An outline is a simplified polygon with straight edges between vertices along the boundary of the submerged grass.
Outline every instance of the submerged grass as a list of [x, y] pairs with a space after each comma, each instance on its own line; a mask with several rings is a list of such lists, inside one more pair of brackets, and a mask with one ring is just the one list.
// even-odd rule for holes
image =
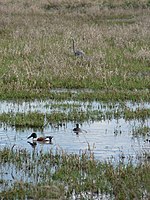
[[40, 128], [44, 127], [45, 121], [44, 123], [45, 115], [42, 113], [34, 112], [28, 113], [15, 113], [17, 114], [11, 113], [4, 113], [0, 115], [0, 121], [5, 124], [7, 124], [13, 126], [17, 128], [22, 128], [24, 127], [29, 128], [27, 127], [36, 128]]
[[134, 137], [138, 137], [140, 135], [145, 136], [143, 137], [148, 136], [149, 136], [150, 128], [149, 126], [145, 126], [145, 125], [141, 127], [140, 126], [135, 128], [132, 132], [132, 133]]
[[126, 120], [139, 120], [144, 121], [149, 118], [150, 118], [150, 109], [139, 109], [139, 108], [135, 110], [134, 111], [127, 108], [126, 108], [122, 110], [102, 111], [101, 109], [97, 110], [93, 110], [89, 108], [85, 111], [83, 111], [79, 106], [79, 109], [74, 109], [67, 112], [57, 111], [53, 111], [50, 113], [45, 113], [34, 112], [20, 113], [18, 112], [14, 114], [15, 113], [1, 113], [0, 116], [0, 122], [4, 124], [9, 126], [13, 126], [17, 128], [43, 128], [51, 124], [56, 123], [66, 123], [72, 121], [72, 122], [76, 122], [95, 121], [118, 119], [122, 118]]
[[[111, 161], [107, 162], [101, 162], [94, 159], [94, 154], [90, 151], [84, 151], [79, 155], [75, 154], [67, 155], [64, 151], [56, 150], [55, 152], [51, 151], [47, 153], [38, 152], [34, 151], [31, 155], [26, 149], [5, 148], [0, 151], [1, 172], [5, 174], [6, 165], [10, 165], [7, 169], [7, 173], [13, 175], [13, 181], [6, 186], [2, 180], [1, 182], [1, 188], [0, 195], [2, 199], [10, 199], [14, 198], [25, 199], [72, 199], [75, 194], [75, 198], [86, 199], [92, 199], [95, 197], [99, 198], [104, 195], [109, 199], [148, 199], [150, 194], [149, 184], [150, 186], [150, 165], [146, 160], [141, 164], [133, 165], [131, 160], [128, 161], [128, 164], [124, 164], [122, 160], [115, 166], [112, 165]], [[21, 174], [16, 177], [17, 173], [18, 175], [21, 169]], [[28, 180], [27, 177], [31, 177]]]
[[[55, 95], [50, 93], [52, 88], [72, 88], [79, 89], [84, 88], [93, 89], [97, 91], [103, 91], [98, 94], [86, 94], [77, 95], [76, 98], [90, 98], [122, 100], [127, 99], [148, 99], [150, 86], [149, 80], [150, 76], [149, 63], [150, 63], [149, 44], [149, 5], [149, 0], [139, 1], [128, 1], [124, 0], [118, 1], [105, 0], [91, 1], [81, 1], [75, 0], [71, 1], [65, 0], [55, 1], [51, 0], [47, 1], [28, 1], [25, 3], [20, 0], [16, 2], [11, 2], [7, 0], [1, 4], [0, 12], [1, 14], [0, 43], [1, 41], [0, 52], [0, 95], [2, 99], [15, 98], [43, 98], [47, 97], [54, 98], [60, 98], [60, 96], [57, 92]], [[84, 50], [86, 57], [82, 58], [75, 57], [72, 50], [72, 38], [75, 39], [76, 48]], [[67, 98], [70, 94], [65, 94]], [[61, 94], [62, 99], [64, 94]]]

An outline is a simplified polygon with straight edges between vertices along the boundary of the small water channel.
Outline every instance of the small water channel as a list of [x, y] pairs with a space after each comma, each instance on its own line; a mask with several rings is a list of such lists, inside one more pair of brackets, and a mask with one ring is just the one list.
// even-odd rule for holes
[[[36, 129], [37, 136], [45, 135], [49, 135], [53, 136], [53, 140], [52, 144], [37, 144], [36, 146], [32, 146], [32, 139], [28, 140], [27, 141], [27, 137], [36, 130], [33, 128], [29, 128], [17, 129], [11, 126], [7, 126], [1, 123], [0, 130], [0, 148], [7, 146], [11, 146], [15, 145], [15, 147], [25, 148], [30, 151], [37, 150], [49, 151], [51, 149], [55, 150], [56, 148], [61, 149], [69, 153], [79, 153], [86, 150], [88, 151], [90, 149], [94, 154], [97, 159], [101, 160], [105, 160], [109, 158], [113, 158], [115, 160], [119, 160], [120, 156], [127, 158], [131, 157], [136, 158], [137, 154], [146, 151], [150, 151], [150, 147], [148, 142], [146, 142], [148, 135], [139, 134], [135, 134], [136, 130], [140, 128], [145, 126], [150, 128], [150, 118], [143, 121], [138, 119], [127, 120], [121, 117], [116, 119], [114, 118], [109, 119], [107, 118], [95, 121], [91, 121], [91, 120], [79, 123], [82, 130], [82, 133], [77, 134], [73, 132], [76, 122], [69, 121], [61, 124], [57, 124], [53, 123], [46, 126], [42, 129]], [[122, 110], [126, 107], [133, 110], [137, 109], [150, 109], [150, 103], [137, 103], [127, 102], [123, 104], [118, 103], [112, 104], [113, 103], [90, 102], [67, 101], [59, 102], [49, 100], [45, 101], [35, 101], [30, 102], [12, 102], [4, 101], [0, 102], [0, 113], [18, 113], [37, 112], [46, 114], [53, 112], [68, 112], [72, 109], [75, 109], [79, 111], [87, 110], [101, 110], [102, 113], [111, 112], [117, 112]]]

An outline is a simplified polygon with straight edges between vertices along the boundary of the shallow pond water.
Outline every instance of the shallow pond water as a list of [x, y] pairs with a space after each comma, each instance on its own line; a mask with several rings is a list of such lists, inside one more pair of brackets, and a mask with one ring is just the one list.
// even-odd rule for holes
[[[76, 122], [68, 122], [59, 126], [53, 124], [46, 127], [42, 131], [38, 130], [36, 131], [38, 136], [45, 135], [50, 135], [54, 137], [52, 144], [38, 144], [34, 147], [31, 145], [32, 139], [27, 140], [27, 137], [35, 130], [31, 129], [27, 129], [17, 130], [14, 128], [7, 126], [1, 123], [0, 132], [0, 148], [7, 146], [11, 146], [15, 145], [15, 147], [25, 148], [30, 151], [43, 149], [43, 151], [48, 151], [51, 149], [61, 149], [69, 153], [80, 153], [83, 151], [90, 149], [95, 154], [96, 159], [103, 160], [110, 158], [117, 160], [119, 160], [122, 155], [127, 159], [132, 156], [133, 160], [135, 157], [142, 152], [146, 151], [150, 151], [150, 147], [149, 143], [145, 142], [147, 136], [139, 135], [134, 135], [133, 133], [137, 128], [141, 127], [146, 126], [150, 127], [150, 120], [149, 118], [144, 121], [136, 120], [131, 120], [127, 121], [122, 118], [118, 119], [95, 121], [90, 121], [80, 124], [82, 130], [82, 133], [77, 134], [73, 132]], [[0, 113], [7, 112], [29, 112], [37, 111], [43, 113], [50, 113], [55, 110], [56, 111], [68, 112], [69, 109], [71, 109], [68, 105], [74, 105], [78, 110], [95, 109], [99, 109], [103, 112], [115, 110], [121, 110], [125, 106], [133, 110], [137, 108], [150, 108], [150, 103], [136, 103], [126, 102], [123, 106], [118, 103], [112, 104], [110, 103], [108, 104], [96, 102], [74, 102], [76, 101], [56, 102], [48, 100], [46, 101], [38, 101], [17, 103], [15, 102], [9, 102], [5, 101], [1, 102]]]

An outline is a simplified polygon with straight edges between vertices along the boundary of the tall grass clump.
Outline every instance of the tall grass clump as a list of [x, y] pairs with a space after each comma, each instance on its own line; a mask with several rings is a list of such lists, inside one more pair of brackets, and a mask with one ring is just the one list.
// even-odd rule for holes
[[27, 113], [15, 113], [17, 114], [11, 113], [4, 113], [0, 115], [0, 119], [1, 123], [5, 123], [4, 124], [13, 126], [17, 128], [43, 128], [45, 124], [45, 114], [36, 112], [31, 112]]

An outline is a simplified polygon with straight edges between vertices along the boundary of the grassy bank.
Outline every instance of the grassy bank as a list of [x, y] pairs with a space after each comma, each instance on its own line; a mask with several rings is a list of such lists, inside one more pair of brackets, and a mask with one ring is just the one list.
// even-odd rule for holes
[[[48, 1], [44, 0], [22, 2], [21, 0], [14, 2], [7, 0], [1, 3], [0, 11], [1, 17], [0, 21], [1, 25], [0, 32], [0, 67], [0, 95], [2, 99], [13, 98], [36, 98], [53, 97], [53, 94], [49, 94], [53, 88], [74, 88], [78, 89], [87, 88], [101, 91], [98, 98], [107, 99], [114, 98], [114, 100], [123, 99], [135, 99], [137, 98], [148, 99], [150, 84], [150, 71], [149, 67], [150, 61], [150, 38], [149, 20], [150, 16], [149, 11], [150, 4], [148, 0], [140, 1], [129, 1], [123, 0], [119, 1], [101, 0], [95, 1], [61, 0], [56, 2], [52, 0]], [[85, 57], [81, 58], [75, 57], [72, 48], [72, 39], [74, 37], [76, 49], [82, 49], [85, 53]], [[85, 98], [93, 95], [85, 94]], [[55, 98], [60, 95], [55, 94]]]
[[145, 160], [142, 164], [134, 165], [133, 166], [132, 161], [129, 157], [128, 164], [124, 165], [123, 158], [120, 157], [120, 162], [114, 167], [111, 161], [107, 162], [100, 162], [95, 160], [91, 150], [83, 152], [79, 155], [68, 155], [64, 152], [57, 150], [54, 152], [51, 151], [46, 154], [34, 151], [31, 155], [26, 149], [17, 149], [13, 148], [5, 148], [0, 151], [1, 172], [2, 176], [6, 173], [11, 175], [11, 180], [5, 181], [2, 177], [0, 183], [1, 188], [0, 195], [2, 199], [72, 199], [74, 194], [76, 198], [85, 199], [92, 199], [95, 197], [99, 198], [104, 196], [108, 199], [149, 199], [150, 189], [149, 187], [150, 183], [150, 165], [148, 164], [146, 156], [142, 155]]

